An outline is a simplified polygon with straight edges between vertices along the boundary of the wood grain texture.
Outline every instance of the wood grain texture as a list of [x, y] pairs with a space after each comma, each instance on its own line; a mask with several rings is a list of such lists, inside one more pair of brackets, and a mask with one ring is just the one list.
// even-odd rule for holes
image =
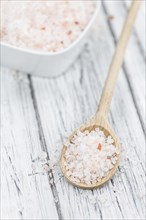
[[[30, 173], [32, 173], [32, 160], [36, 158], [38, 154], [41, 150], [41, 144], [39, 139], [38, 130], [32, 103], [31, 101], [28, 80], [26, 76], [20, 75], [13, 71], [2, 69], [2, 78], [1, 76], [2, 84], [2, 106], [1, 110], [2, 114], [2, 161], [2, 186], [1, 190], [2, 194], [2, 219], [42, 219], [57, 219], [58, 217], [57, 211], [51, 189], [48, 183], [48, 179], [47, 175], [37, 175], [34, 177], [29, 176]], [[52, 212], [48, 212], [48, 207], [49, 205]]]
[[[145, 43], [138, 36], [134, 34], [135, 33], [137, 29], [135, 29], [135, 30], [132, 37], [130, 39], [125, 56], [125, 62], [123, 66], [124, 73], [127, 79], [128, 85], [129, 83], [129, 88], [133, 97], [133, 101], [137, 110], [143, 129], [144, 131], [145, 129], [145, 117], [144, 119], [145, 104], [143, 100], [145, 99], [145, 82], [144, 78], [145, 68], [145, 59], [141, 52], [141, 48], [139, 46], [138, 41], [142, 42], [143, 49], [145, 50]], [[115, 18], [112, 22], [108, 22], [110, 30], [115, 42], [116, 42], [120, 33], [120, 27], [123, 25], [124, 19], [127, 13], [124, 6], [123, 1], [117, 1], [115, 4], [112, 0], [109, 5], [109, 3], [103, 4], [104, 10], [107, 15], [114, 14]], [[144, 2], [143, 0], [140, 7], [140, 9], [141, 9], [136, 20], [136, 24], [139, 20], [139, 14], [143, 14]], [[141, 19], [141, 33], [144, 29], [144, 19]], [[145, 35], [144, 31], [143, 33], [142, 36], [144, 36]], [[116, 9], [118, 8], [119, 10]], [[134, 26], [137, 27], [136, 25]]]
[[[1, 102], [2, 126], [1, 164], [2, 168], [1, 188], [2, 208], [1, 219], [50, 219], [93, 220], [111, 219], [141, 220], [145, 219], [145, 145], [144, 127], [145, 123], [144, 115], [145, 83], [144, 73], [145, 65], [139, 42], [143, 45], [144, 28], [138, 24], [143, 24], [144, 15], [142, 7], [135, 26], [135, 33], [130, 40], [125, 57], [125, 62], [121, 72], [111, 105], [109, 119], [120, 139], [122, 143], [123, 157], [118, 173], [110, 182], [100, 189], [84, 191], [69, 184], [62, 178], [56, 183], [50, 184], [48, 174], [29, 176], [27, 175], [32, 172], [32, 160], [36, 158], [39, 152], [43, 150], [47, 152], [50, 159], [53, 158], [54, 152], [57, 148], [61, 149], [66, 135], [69, 134], [82, 123], [88, 119], [95, 113], [114, 50], [116, 41], [120, 32], [127, 10], [129, 3], [125, 2], [126, 8], [123, 4], [123, 1], [104, 1], [102, 5], [99, 20], [87, 42], [80, 56], [68, 71], [57, 78], [53, 79], [43, 79], [35, 77], [28, 77], [18, 72], [2, 68], [1, 72], [2, 98]], [[114, 15], [115, 19], [109, 20], [108, 15]], [[54, 180], [56, 175], [52, 172]]]
[[131, 4], [130, 8], [124, 22], [119, 38], [116, 45], [114, 54], [111, 62], [106, 80], [104, 86], [98, 108], [100, 112], [106, 115], [108, 113], [111, 101], [115, 87], [121, 67], [125, 53], [125, 51], [127, 47], [128, 41], [131, 36], [131, 32], [133, 31], [133, 25], [134, 27], [135, 20], [139, 11], [140, 3], [140, 1], [133, 1]]
[[[135, 36], [136, 40], [136, 44], [138, 44], [139, 49], [141, 53], [145, 60], [146, 58], [146, 46], [145, 41], [146, 35], [144, 31], [145, 27], [145, 21], [144, 17], [145, 19], [146, 4], [145, 0], [141, 0], [141, 9], [136, 20], [135, 27], [135, 31], [134, 29], [133, 35]], [[126, 9], [127, 11], [130, 5], [131, 1], [124, 0], [123, 2], [122, 0], [122, 3], [125, 10], [126, 8], [125, 13], [126, 11]]]

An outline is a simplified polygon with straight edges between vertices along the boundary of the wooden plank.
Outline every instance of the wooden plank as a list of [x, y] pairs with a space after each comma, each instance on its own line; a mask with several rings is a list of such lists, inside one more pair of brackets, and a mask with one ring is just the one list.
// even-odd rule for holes
[[[145, 20], [146, 14], [145, 14], [146, 12], [145, 7], [146, 9], [146, 4], [145, 0], [141, 0], [141, 6], [140, 11], [138, 15], [135, 23], [134, 34], [137, 39], [137, 42], [141, 50], [142, 55], [146, 58], [146, 47], [145, 40], [146, 36], [145, 31]], [[130, 8], [131, 1], [124, 0], [123, 2], [122, 2], [125, 9], [128, 10], [129, 6]]]
[[29, 176], [28, 174], [33, 173], [32, 160], [36, 158], [41, 150], [41, 146], [38, 133], [38, 129], [36, 121], [30, 93], [29, 84], [27, 77], [17, 73], [14, 71], [6, 69], [1, 69], [2, 101], [1, 111], [2, 117], [2, 159], [2, 172], [1, 197], [3, 201], [1, 205], [2, 213], [1, 218], [4, 219], [58, 219], [58, 215], [53, 197], [51, 188], [48, 183], [48, 175], [43, 175]]
[[[122, 71], [112, 104], [111, 109], [110, 120], [121, 139], [123, 144], [123, 151], [124, 163], [119, 170], [119, 175], [115, 176], [112, 180], [102, 188], [92, 191], [84, 191], [76, 188], [70, 185], [63, 179], [58, 182], [56, 186], [59, 193], [59, 198], [64, 219], [144, 219], [144, 191], [145, 187], [144, 182], [144, 134], [135, 107], [126, 77]], [[102, 22], [99, 32], [91, 37], [84, 50], [81, 56], [75, 63], [70, 70], [63, 75], [55, 79], [43, 79], [32, 77], [32, 85], [43, 131], [46, 142], [48, 152], [51, 158], [57, 147], [61, 149], [63, 143], [62, 141], [66, 135], [66, 130], [68, 134], [77, 127], [94, 113], [97, 105], [110, 62], [114, 49], [114, 43], [108, 26], [106, 23], [106, 17], [102, 11], [101, 17]], [[95, 201], [89, 201], [95, 199]]]
[[[144, 101], [145, 99], [145, 61], [138, 43], [136, 42], [139, 41], [138, 36], [134, 34], [132, 34], [132, 35], [129, 42], [125, 56], [125, 62], [123, 66], [124, 70], [124, 73], [127, 79], [133, 98], [134, 103], [142, 125], [144, 132], [145, 130], [145, 117], [144, 119], [145, 105]], [[125, 11], [125, 8], [122, 1], [112, 1], [104, 3], [103, 2], [104, 10], [108, 17], [108, 15], [113, 14], [115, 18], [115, 19], [111, 20], [108, 21], [109, 27], [112, 34], [115, 42], [116, 42], [121, 31], [121, 27], [122, 27], [126, 17], [127, 11]], [[142, 17], [136, 19], [136, 21], [140, 21], [141, 19], [141, 24], [138, 30], [142, 30], [137, 32], [143, 36], [145, 35], [144, 30], [144, 22], [143, 4], [142, 4], [138, 15], [143, 15]], [[145, 45], [143, 41], [142, 42], [143, 46]], [[141, 43], [141, 39], [140, 37], [140, 41]]]

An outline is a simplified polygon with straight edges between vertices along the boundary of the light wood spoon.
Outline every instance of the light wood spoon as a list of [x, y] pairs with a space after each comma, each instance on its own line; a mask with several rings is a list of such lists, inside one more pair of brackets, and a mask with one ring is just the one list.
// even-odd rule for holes
[[[93, 130], [98, 127], [103, 131], [106, 136], [111, 135], [114, 141], [114, 145], [119, 148], [120, 146], [118, 138], [108, 121], [108, 113], [112, 96], [118, 76], [119, 70], [122, 64], [125, 50], [134, 22], [137, 13], [139, 8], [140, 2], [139, 0], [133, 0], [133, 1], [126, 20], [120, 37], [115, 51], [109, 71], [105, 84], [100, 101], [98, 109], [93, 119], [88, 122], [80, 127], [79, 130], [82, 131], [88, 130], [89, 132]], [[95, 184], [88, 185], [84, 183], [77, 183], [72, 181], [66, 174], [67, 171], [64, 165], [65, 159], [66, 146], [63, 146], [60, 162], [62, 171], [67, 180], [72, 184], [78, 187], [85, 189], [91, 189], [96, 188], [102, 185], [108, 181], [114, 174], [119, 164], [119, 162], [120, 154], [119, 154], [117, 162], [112, 169], [111, 169], [106, 177], [102, 178], [101, 182], [98, 182]], [[76, 135], [77, 130], [73, 132], [73, 133], [68, 139], [70, 142], [75, 133]]]

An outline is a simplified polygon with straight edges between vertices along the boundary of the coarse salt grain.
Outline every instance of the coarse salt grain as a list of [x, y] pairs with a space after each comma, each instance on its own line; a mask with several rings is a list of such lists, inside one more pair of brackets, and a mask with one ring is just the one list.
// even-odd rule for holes
[[101, 182], [102, 178], [106, 177], [109, 173], [109, 171], [113, 168], [117, 161], [118, 160], [119, 148], [115, 147], [114, 145], [114, 141], [111, 136], [106, 137], [103, 132], [98, 128], [89, 132], [86, 131], [82, 132], [78, 130], [76, 134], [75, 134], [70, 142], [67, 141], [65, 145], [67, 148], [66, 147], [65, 157], [65, 161], [64, 165], [66, 170], [66, 175], [73, 181], [77, 183], [84, 183], [88, 185], [98, 183], [96, 182]]
[[59, 51], [69, 46], [72, 42], [76, 40], [83, 31], [93, 15], [95, 8], [95, 2], [91, 1], [80, 1], [64, 0], [59, 2], [57, 1], [20, 1], [22, 0], [14, 1], [7, 1], [1, 1], [1, 22], [0, 37], [1, 41], [23, 48], [32, 49], [40, 51], [45, 51], [54, 52]]

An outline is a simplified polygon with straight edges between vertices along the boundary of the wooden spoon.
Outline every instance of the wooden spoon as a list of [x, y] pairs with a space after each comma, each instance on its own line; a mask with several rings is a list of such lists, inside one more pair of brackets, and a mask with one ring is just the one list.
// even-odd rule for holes
[[[105, 84], [100, 101], [98, 109], [93, 119], [88, 122], [80, 127], [79, 130], [82, 131], [88, 130], [89, 132], [93, 130], [98, 127], [99, 128], [103, 131], [106, 136], [111, 135], [114, 141], [114, 145], [119, 148], [120, 146], [118, 138], [108, 121], [108, 117], [107, 117], [113, 92], [118, 76], [119, 70], [122, 64], [125, 50], [134, 22], [137, 13], [139, 8], [140, 2], [139, 0], [133, 0], [133, 1], [126, 20], [120, 37], [112, 60], [107, 78]], [[119, 163], [120, 154], [118, 157], [118, 159], [116, 163], [113, 168], [109, 171], [108, 175], [103, 178], [102, 178], [101, 182], [98, 182], [95, 184], [88, 185], [84, 183], [77, 183], [71, 180], [66, 174], [67, 171], [64, 165], [65, 159], [66, 146], [63, 146], [60, 163], [61, 163], [61, 168], [64, 175], [69, 182], [74, 185], [81, 188], [86, 189], [91, 189], [96, 188], [102, 185], [110, 179], [114, 174], [115, 173]], [[68, 141], [72, 141], [71, 140], [75, 133], [76, 135], [77, 130], [68, 138]]]

